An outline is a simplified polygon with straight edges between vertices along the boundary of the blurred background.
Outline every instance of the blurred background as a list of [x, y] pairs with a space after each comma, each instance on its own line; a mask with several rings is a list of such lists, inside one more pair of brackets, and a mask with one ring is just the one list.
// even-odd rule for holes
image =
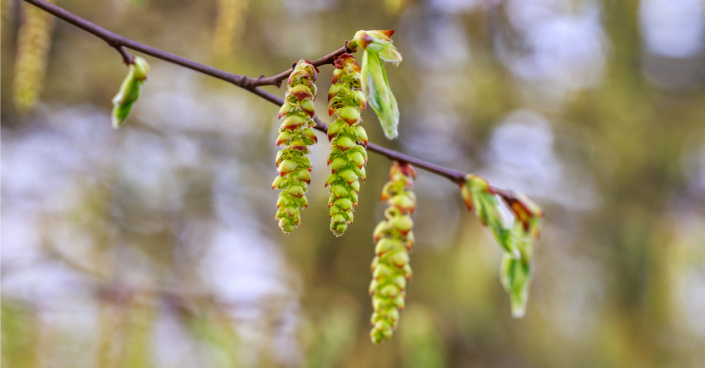
[[[118, 54], [99, 39], [16, 0], [2, 1], [2, 365], [13, 367], [705, 367], [705, 0], [363, 0], [209, 0], [57, 0], [59, 5], [110, 30], [161, 49], [235, 73], [253, 76], [277, 74], [299, 58], [316, 59], [336, 49], [359, 29], [397, 29], [394, 40], [405, 61], [387, 72], [401, 108], [400, 138], [386, 141], [373, 113], [363, 115], [370, 140], [450, 168], [481, 174], [496, 186], [527, 193], [546, 211], [543, 235], [536, 248], [535, 269], [526, 317], [514, 320], [498, 277], [501, 248], [464, 206], [456, 185], [420, 170], [415, 189], [419, 199], [415, 220], [414, 281], [407, 287], [407, 305], [392, 341], [377, 347], [369, 342], [371, 234], [385, 207], [378, 199], [391, 162], [371, 153], [354, 225], [339, 239], [328, 231], [326, 176], [327, 143], [323, 135], [311, 153], [314, 169], [302, 226], [286, 237], [274, 222], [276, 191], [269, 190], [275, 171], [277, 107], [227, 83], [148, 57], [152, 70], [131, 116], [119, 131], [110, 126], [111, 101], [127, 71]], [[319, 91], [328, 90], [332, 66], [323, 66], [319, 78]], [[283, 97], [285, 89], [264, 88]], [[325, 112], [324, 97], [315, 107]]]

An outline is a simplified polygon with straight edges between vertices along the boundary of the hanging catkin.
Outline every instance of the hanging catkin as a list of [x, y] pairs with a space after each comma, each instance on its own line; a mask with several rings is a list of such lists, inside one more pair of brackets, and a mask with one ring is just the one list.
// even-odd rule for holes
[[397, 325], [400, 314], [405, 305], [405, 296], [406, 280], [411, 278], [412, 272], [409, 263], [409, 252], [414, 246], [414, 237], [412, 231], [413, 223], [411, 216], [416, 206], [416, 197], [412, 190], [416, 175], [412, 166], [395, 162], [390, 171], [390, 177], [383, 189], [381, 199], [386, 200], [389, 206], [385, 212], [385, 220], [381, 221], [374, 231], [373, 238], [376, 243], [375, 251], [376, 255], [372, 263], [373, 279], [369, 287], [369, 292], [372, 297], [372, 303], [374, 311], [370, 321], [373, 326], [370, 335], [372, 342], [380, 343], [390, 339]]
[[360, 112], [366, 108], [366, 101], [361, 89], [360, 68], [351, 54], [342, 54], [336, 58], [334, 62], [335, 68], [328, 97], [329, 101], [329, 115], [337, 114], [337, 119], [329, 126], [328, 137], [331, 143], [331, 151], [327, 162], [331, 167], [331, 173], [326, 182], [330, 192], [329, 203], [330, 229], [337, 236], [342, 235], [353, 220], [353, 212], [358, 203], [358, 195], [360, 187], [359, 179], [366, 180], [366, 173], [364, 167], [367, 161], [367, 134], [361, 125]]
[[309, 153], [308, 146], [315, 143], [317, 139], [313, 130], [315, 123], [312, 118], [314, 114], [313, 100], [315, 99], [317, 89], [314, 83], [318, 70], [314, 65], [305, 60], [299, 60], [288, 80], [288, 88], [285, 99], [279, 113], [280, 118], [284, 117], [276, 142], [276, 146], [284, 146], [277, 154], [276, 161], [278, 174], [271, 187], [281, 190], [277, 204], [276, 218], [279, 222], [280, 228], [287, 234], [300, 224], [300, 210], [309, 205], [304, 194], [310, 181], [311, 162], [307, 155]]
[[55, 20], [53, 16], [34, 6], [26, 5], [21, 7], [22, 15], [18, 33], [17, 48], [14, 69], [14, 104], [18, 111], [22, 113], [29, 111], [36, 105], [43, 86], [47, 65], [52, 33]]

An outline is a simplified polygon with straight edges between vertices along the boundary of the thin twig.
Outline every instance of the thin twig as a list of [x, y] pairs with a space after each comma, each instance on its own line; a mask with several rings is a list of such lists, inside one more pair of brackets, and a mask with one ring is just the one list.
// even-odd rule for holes
[[121, 46], [114, 47], [116, 48], [116, 49], [121, 55], [125, 64], [129, 65], [134, 63], [134, 56], [129, 53], [125, 47], [121, 45]]
[[[135, 50], [154, 57], [210, 76], [230, 83], [249, 91], [276, 105], [281, 105], [285, 103], [283, 99], [259, 88], [266, 85], [280, 86], [293, 70], [291, 69], [270, 77], [263, 77], [255, 78], [231, 73], [186, 59], [180, 56], [163, 51], [116, 34], [90, 22], [60, 7], [42, 0], [23, 0], [85, 31], [103, 40], [118, 51], [123, 59], [128, 64], [132, 62], [133, 58], [124, 48]], [[392, 160], [409, 163], [428, 172], [444, 177], [458, 184], [464, 183], [466, 174], [460, 171], [449, 169], [369, 142], [367, 148]], [[323, 57], [312, 62], [316, 67], [331, 64], [337, 55], [354, 51], [349, 49], [346, 42], [346, 45]], [[313, 118], [317, 124], [316, 129], [323, 132], [327, 132], [327, 125], [317, 118]]]
[[[292, 66], [291, 68], [283, 72], [271, 77], [266, 78], [262, 77], [258, 78], [254, 83], [253, 86], [274, 85], [280, 87], [282, 83], [293, 71], [294, 67]], [[344, 46], [330, 54], [327, 55], [310, 63], [318, 67], [324, 65], [328, 64], [332, 64], [336, 57], [342, 54], [347, 53], [354, 52], [347, 45], [346, 41], [346, 46]]]

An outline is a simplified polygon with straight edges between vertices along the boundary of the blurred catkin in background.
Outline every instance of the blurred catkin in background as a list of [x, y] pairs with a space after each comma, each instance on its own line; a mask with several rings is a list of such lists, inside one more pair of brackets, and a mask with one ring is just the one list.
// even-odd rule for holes
[[42, 90], [51, 46], [52, 34], [55, 22], [55, 17], [33, 6], [20, 6], [21, 16], [16, 44], [17, 48], [14, 66], [15, 70], [14, 83], [14, 105], [19, 112], [24, 113], [32, 109], [37, 103]]
[[216, 57], [231, 56], [232, 52], [237, 52], [239, 43], [245, 29], [245, 22], [249, 0], [218, 0], [217, 16], [213, 35], [212, 44], [213, 52]]

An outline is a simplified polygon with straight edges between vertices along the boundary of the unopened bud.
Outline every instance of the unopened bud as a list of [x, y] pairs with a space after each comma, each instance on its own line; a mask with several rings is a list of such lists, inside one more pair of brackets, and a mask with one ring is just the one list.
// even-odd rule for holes
[[290, 130], [293, 130], [298, 128], [305, 124], [306, 120], [302, 117], [297, 115], [291, 115], [286, 118], [282, 124], [282, 128]]
[[284, 160], [279, 164], [278, 169], [279, 175], [282, 176], [292, 172], [297, 169], [298, 165], [294, 162], [290, 160]]
[[357, 122], [360, 118], [360, 112], [357, 107], [347, 106], [337, 110], [338, 116], [350, 125], [352, 125]]
[[403, 245], [397, 240], [389, 238], [383, 238], [378, 241], [375, 248], [375, 253], [380, 256], [392, 250], [399, 249], [403, 248]]
[[299, 84], [289, 89], [287, 93], [291, 95], [296, 97], [299, 100], [310, 99], [313, 97], [313, 93], [310, 88], [302, 84]]
[[336, 147], [342, 151], [345, 151], [356, 146], [356, 143], [350, 138], [346, 136], [345, 137], [341, 137], [335, 140], [334, 143]]
[[413, 225], [413, 221], [409, 215], [403, 215], [394, 218], [390, 221], [390, 225], [401, 233], [406, 234], [412, 229]]

